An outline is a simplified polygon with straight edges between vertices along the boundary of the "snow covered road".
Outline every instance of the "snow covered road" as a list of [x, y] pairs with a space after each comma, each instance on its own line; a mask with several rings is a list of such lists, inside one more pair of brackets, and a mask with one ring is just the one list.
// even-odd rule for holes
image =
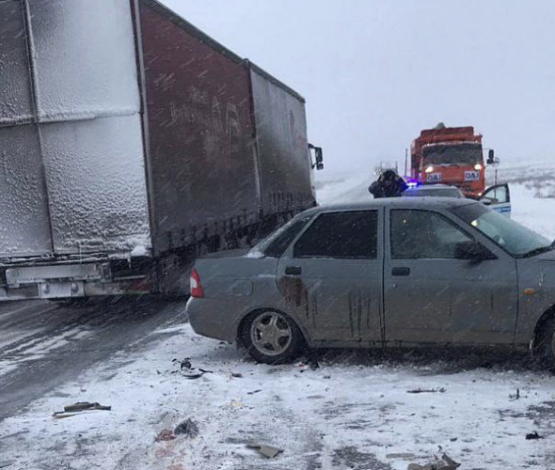
[[184, 304], [171, 304], [144, 300], [115, 303], [105, 302], [79, 308], [62, 307], [50, 302], [20, 302], [0, 304], [0, 423], [4, 419], [68, 380], [75, 379], [84, 371], [98, 363], [109, 359], [115, 352], [132, 350], [152, 340], [152, 332], [158, 328], [184, 320]]
[[[109, 360], [86, 371], [32, 403], [27, 410], [3, 422], [0, 431], [0, 455], [16, 469], [163, 469], [167, 470], [260, 469], [354, 469], [359, 470], [406, 469], [409, 462], [425, 463], [444, 452], [463, 464], [462, 469], [547, 469], [555, 467], [554, 437], [555, 392], [553, 376], [509, 362], [492, 364], [479, 357], [457, 360], [385, 358], [359, 351], [330, 352], [318, 357], [319, 369], [304, 363], [272, 367], [253, 363], [234, 347], [196, 336], [187, 324], [157, 330], [154, 341], [130, 354], [128, 350], [113, 354]], [[89, 411], [64, 419], [53, 419], [52, 413], [75, 401], [91, 401], [112, 406], [112, 411]], [[199, 436], [193, 439], [182, 436], [170, 441], [155, 442], [155, 436], [164, 429], [172, 429], [188, 417], [198, 423]], [[285, 451], [273, 460], [267, 460], [245, 445], [253, 441], [273, 445]], [[184, 377], [195, 374], [200, 368], [212, 371], [195, 380]], [[188, 358], [194, 370], [181, 369], [178, 360]], [[526, 440], [524, 435], [536, 431], [546, 439]], [[417, 390], [430, 390], [426, 393], [408, 393]]]

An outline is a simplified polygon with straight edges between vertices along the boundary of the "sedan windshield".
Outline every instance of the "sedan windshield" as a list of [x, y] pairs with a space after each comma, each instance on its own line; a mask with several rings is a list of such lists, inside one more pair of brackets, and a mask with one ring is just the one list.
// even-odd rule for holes
[[451, 209], [453, 213], [477, 229], [486, 236], [515, 257], [530, 257], [554, 249], [552, 242], [546, 238], [521, 225], [507, 217], [478, 203], [475, 203]]

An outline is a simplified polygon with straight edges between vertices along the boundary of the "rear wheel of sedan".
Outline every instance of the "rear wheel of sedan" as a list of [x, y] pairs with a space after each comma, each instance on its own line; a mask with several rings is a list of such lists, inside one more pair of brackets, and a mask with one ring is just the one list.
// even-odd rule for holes
[[263, 311], [256, 312], [248, 316], [243, 323], [240, 333], [240, 338], [243, 344], [247, 349], [250, 355], [257, 361], [269, 364], [279, 364], [289, 362], [296, 358], [302, 351], [305, 347], [304, 339], [300, 330], [293, 320], [283, 313], [276, 311]]

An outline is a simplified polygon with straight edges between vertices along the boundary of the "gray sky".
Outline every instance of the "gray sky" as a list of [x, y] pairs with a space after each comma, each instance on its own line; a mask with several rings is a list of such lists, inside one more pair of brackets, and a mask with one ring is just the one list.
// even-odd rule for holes
[[272, 0], [162, 0], [171, 8], [243, 57], [247, 57], [297, 90], [307, 98], [309, 140], [324, 147], [328, 170], [371, 168], [376, 161], [397, 159], [402, 166], [405, 149], [421, 130], [442, 121], [447, 125], [474, 125], [484, 136], [485, 146], [494, 148], [501, 159], [528, 162], [535, 158], [554, 159], [552, 140], [555, 133], [555, 1], [551, 0]]

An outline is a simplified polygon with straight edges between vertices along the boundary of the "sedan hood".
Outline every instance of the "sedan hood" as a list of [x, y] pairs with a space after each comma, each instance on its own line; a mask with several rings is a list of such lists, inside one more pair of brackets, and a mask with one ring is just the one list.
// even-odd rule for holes
[[555, 261], [555, 250], [550, 251], [545, 253], [543, 253], [532, 258], [533, 259], [544, 261]]

